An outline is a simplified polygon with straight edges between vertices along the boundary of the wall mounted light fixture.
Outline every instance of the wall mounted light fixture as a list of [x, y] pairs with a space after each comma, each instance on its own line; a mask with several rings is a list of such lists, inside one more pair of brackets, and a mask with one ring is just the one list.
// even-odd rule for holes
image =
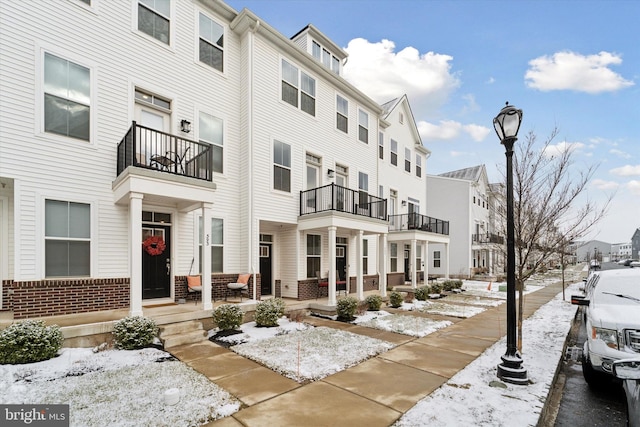
[[334, 176], [335, 171], [332, 169], [328, 169], [327, 172], [327, 174], [329, 178], [333, 178]]
[[402, 200], [401, 204], [403, 207], [407, 205], [407, 201], [406, 200]]
[[182, 119], [180, 123], [181, 131], [185, 133], [190, 133], [191, 131], [191, 122], [185, 119]]

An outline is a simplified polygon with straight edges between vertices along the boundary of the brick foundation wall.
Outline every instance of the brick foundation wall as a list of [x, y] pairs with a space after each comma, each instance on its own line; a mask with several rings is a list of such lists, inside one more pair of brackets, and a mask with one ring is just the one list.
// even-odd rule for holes
[[[229, 283], [235, 283], [238, 277], [238, 274], [212, 274], [211, 278], [212, 292], [212, 301], [220, 300], [224, 300], [228, 282]], [[176, 302], [182, 299], [188, 299], [200, 298], [200, 296], [193, 293], [189, 293], [187, 287], [187, 281], [186, 276], [175, 276], [175, 300]], [[257, 299], [260, 300], [261, 296], [261, 282], [260, 275], [257, 273]], [[248, 293], [249, 297], [253, 297], [253, 276], [251, 276], [249, 280]]]
[[394, 273], [388, 273], [387, 276], [387, 288], [391, 288], [395, 286], [402, 286], [405, 284], [404, 281], [404, 272], [398, 272]]
[[7, 288], [14, 292], [3, 297], [3, 309], [12, 310], [15, 319], [19, 319], [60, 315], [125, 308], [129, 307], [129, 278], [112, 278], [108, 279], [76, 279], [11, 282], [4, 285], [3, 290]]
[[[298, 280], [298, 300], [305, 300], [316, 299], [316, 296], [319, 295], [320, 298], [327, 297], [328, 288], [321, 288], [319, 294], [318, 294], [317, 279]], [[363, 277], [363, 290], [365, 291], [378, 290], [379, 284], [379, 279], [378, 275], [368, 275]], [[349, 284], [348, 293], [356, 293], [357, 289], [356, 281], [356, 277], [350, 277]]]

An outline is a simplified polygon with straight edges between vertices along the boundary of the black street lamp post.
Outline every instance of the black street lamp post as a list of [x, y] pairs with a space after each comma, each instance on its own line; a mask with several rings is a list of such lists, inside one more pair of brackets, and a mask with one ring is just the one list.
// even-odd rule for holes
[[507, 349], [505, 354], [501, 357], [502, 363], [497, 366], [497, 377], [506, 382], [525, 386], [529, 382], [527, 372], [522, 366], [522, 359], [516, 345], [516, 308], [515, 293], [516, 289], [515, 276], [515, 245], [513, 179], [513, 148], [520, 127], [523, 111], [507, 104], [493, 120], [494, 127], [498, 136], [505, 147], [506, 163], [506, 180], [507, 192], [506, 196], [507, 212]]

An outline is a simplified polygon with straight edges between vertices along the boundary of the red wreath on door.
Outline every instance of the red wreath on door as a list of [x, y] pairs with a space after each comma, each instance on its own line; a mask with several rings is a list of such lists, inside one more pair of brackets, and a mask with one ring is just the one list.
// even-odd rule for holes
[[161, 255], [164, 251], [166, 249], [166, 245], [164, 239], [160, 236], [149, 236], [142, 244], [144, 249], [149, 255], [154, 256]]

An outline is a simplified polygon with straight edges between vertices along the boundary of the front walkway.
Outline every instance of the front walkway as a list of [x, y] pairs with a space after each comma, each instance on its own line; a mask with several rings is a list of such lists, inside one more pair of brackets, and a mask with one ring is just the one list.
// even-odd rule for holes
[[[506, 303], [467, 319], [450, 318], [454, 324], [422, 338], [418, 338], [312, 317], [305, 320], [311, 324], [341, 329], [397, 343], [395, 348], [348, 369], [312, 383], [303, 385], [284, 377], [257, 363], [244, 358], [209, 341], [172, 348], [171, 353], [240, 399], [246, 407], [226, 418], [207, 424], [207, 426], [250, 426], [281, 427], [350, 425], [374, 427], [391, 425], [419, 401], [434, 391], [506, 334]], [[528, 317], [562, 291], [561, 283], [556, 283], [525, 296], [524, 317]]]

